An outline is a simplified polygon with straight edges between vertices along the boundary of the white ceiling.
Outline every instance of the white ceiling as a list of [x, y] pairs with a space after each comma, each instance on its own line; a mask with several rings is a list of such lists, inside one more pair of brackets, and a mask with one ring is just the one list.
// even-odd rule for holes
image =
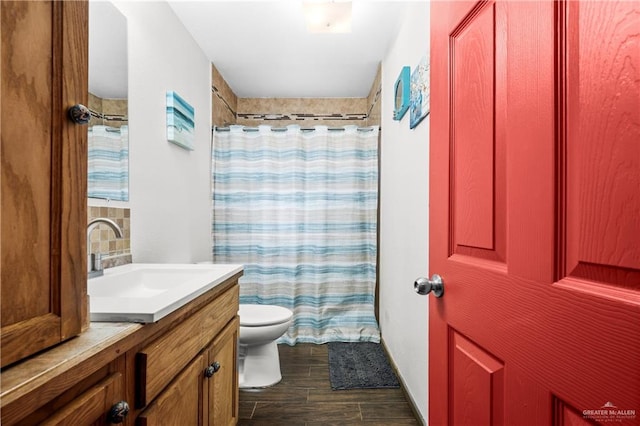
[[306, 32], [301, 0], [260, 1], [182, 0], [168, 0], [169, 4], [210, 60], [220, 72], [237, 96], [246, 98], [251, 97], [366, 97], [374, 80], [377, 68], [398, 31], [400, 19], [404, 13], [406, 2], [398, 1], [352, 0], [352, 32], [348, 34], [311, 34]]

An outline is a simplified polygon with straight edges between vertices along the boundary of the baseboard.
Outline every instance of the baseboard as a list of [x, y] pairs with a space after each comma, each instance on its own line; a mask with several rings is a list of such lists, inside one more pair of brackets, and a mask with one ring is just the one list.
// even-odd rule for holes
[[417, 404], [411, 395], [407, 391], [406, 384], [395, 363], [389, 352], [384, 339], [381, 338], [381, 344], [384, 351], [389, 361], [391, 366], [399, 380], [403, 394], [404, 394], [414, 414], [414, 417], [420, 422], [422, 426], [426, 426], [426, 419], [423, 418], [421, 414], [417, 408]]

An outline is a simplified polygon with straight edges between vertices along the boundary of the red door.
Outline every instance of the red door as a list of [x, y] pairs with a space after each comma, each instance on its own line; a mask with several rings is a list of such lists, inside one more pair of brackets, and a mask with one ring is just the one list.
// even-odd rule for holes
[[444, 279], [444, 294], [440, 299], [430, 295], [429, 425], [576, 425], [602, 423], [640, 424], [640, 1], [609, 1], [598, 2], [462, 1], [431, 2], [430, 270]]

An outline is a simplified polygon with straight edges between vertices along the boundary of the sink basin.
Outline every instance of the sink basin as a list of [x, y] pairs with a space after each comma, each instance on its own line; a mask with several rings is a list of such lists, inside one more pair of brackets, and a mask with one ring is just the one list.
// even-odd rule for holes
[[104, 275], [88, 280], [88, 293], [90, 297], [90, 317], [92, 321], [153, 323], [243, 270], [242, 265], [228, 264], [130, 264], [105, 270]]

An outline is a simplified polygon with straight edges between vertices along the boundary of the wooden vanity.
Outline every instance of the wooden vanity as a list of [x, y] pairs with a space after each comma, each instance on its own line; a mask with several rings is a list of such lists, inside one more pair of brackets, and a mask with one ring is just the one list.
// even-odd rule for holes
[[77, 337], [6, 369], [1, 375], [1, 421], [2, 425], [25, 424], [66, 425], [112, 424], [120, 419], [111, 417], [110, 411], [123, 401], [129, 406], [129, 412], [122, 420], [123, 425], [233, 425], [237, 423], [238, 408], [237, 363], [238, 315], [238, 273], [181, 308], [153, 324], [117, 323], [91, 323], [89, 329]]

